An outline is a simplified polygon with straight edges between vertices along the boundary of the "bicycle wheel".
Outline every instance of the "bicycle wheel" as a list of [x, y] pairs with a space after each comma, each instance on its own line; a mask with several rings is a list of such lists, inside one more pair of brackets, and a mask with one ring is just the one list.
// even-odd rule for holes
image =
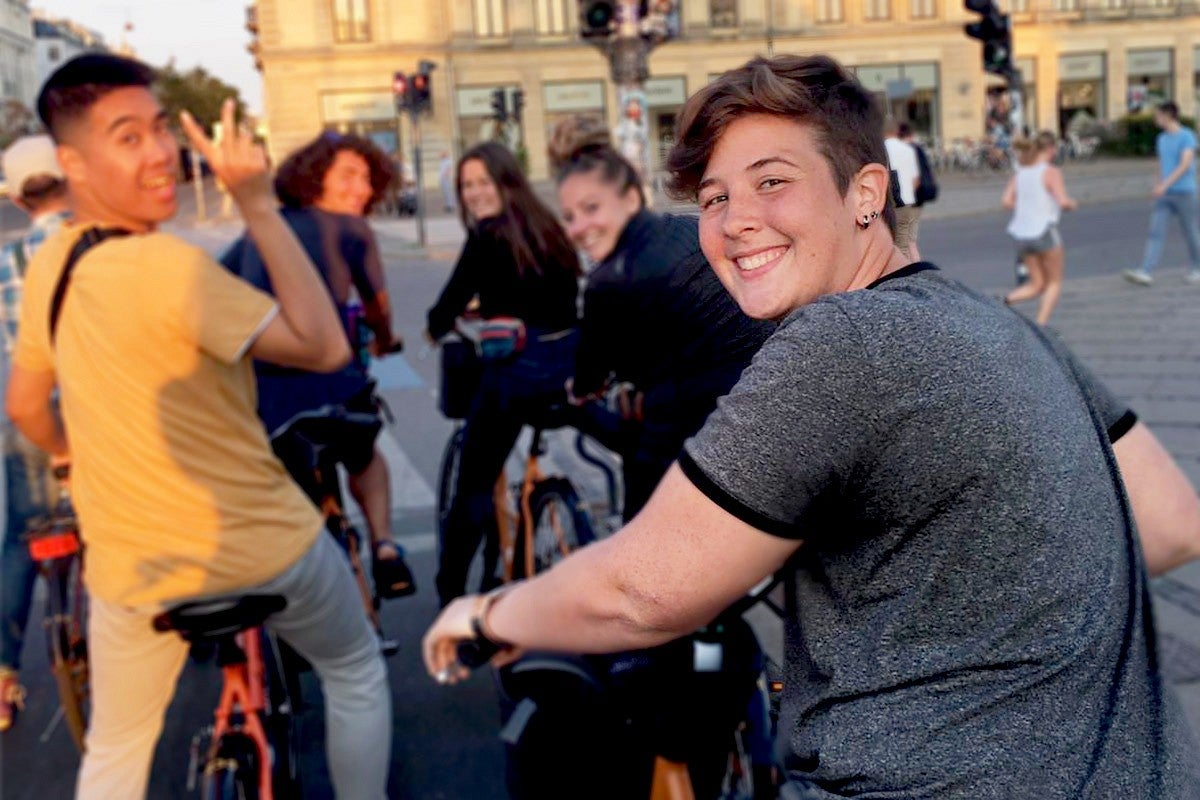
[[[562, 477], [553, 477], [537, 482], [530, 496], [530, 506], [533, 522], [532, 548], [532, 574], [542, 572], [575, 550], [593, 541], [596, 537], [584, 505], [570, 481]], [[526, 538], [522, 521], [518, 522], [515, 547], [514, 577], [527, 577]]]
[[267, 704], [263, 723], [272, 758], [272, 783], [275, 796], [280, 798], [299, 797], [301, 793], [300, 760], [299, 744], [301, 740], [300, 721], [300, 693], [298, 677], [287, 665], [288, 661], [283, 652], [284, 645], [269, 631], [262, 629], [263, 645], [261, 649], [265, 675]]
[[46, 613], [44, 622], [48, 648], [48, 660], [55, 682], [67, 729], [78, 750], [83, 753], [87, 718], [87, 708], [89, 689], [86, 638], [86, 595], [83, 588], [81, 570], [81, 559], [76, 555], [63, 558], [52, 563], [46, 571], [47, 585]]
[[464, 434], [464, 428], [460, 425], [447, 441], [441, 462], [439, 477], [439, 488], [437, 500], [437, 522], [439, 538], [443, 535], [451, 504], [453, 499], [459, 472]]
[[259, 800], [259, 785], [258, 752], [254, 741], [248, 736], [239, 732], [232, 732], [223, 735], [204, 768], [201, 797], [205, 800]]

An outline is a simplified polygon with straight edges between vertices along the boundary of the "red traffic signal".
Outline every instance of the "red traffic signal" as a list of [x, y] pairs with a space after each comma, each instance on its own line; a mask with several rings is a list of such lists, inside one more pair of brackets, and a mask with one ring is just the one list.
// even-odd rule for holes
[[398, 71], [393, 74], [392, 88], [397, 112], [408, 110], [411, 106], [409, 78], [402, 72]]

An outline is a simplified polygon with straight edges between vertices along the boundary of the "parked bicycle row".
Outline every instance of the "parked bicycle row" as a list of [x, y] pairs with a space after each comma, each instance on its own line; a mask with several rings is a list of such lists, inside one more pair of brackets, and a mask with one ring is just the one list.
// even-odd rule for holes
[[[699, 218], [649, 211], [640, 175], [592, 120], [568, 118], [552, 136], [558, 209], [539, 201], [509, 150], [484, 142], [458, 160], [455, 186], [468, 241], [426, 320], [427, 345], [442, 347], [441, 410], [457, 423], [444, 452], [436, 510], [438, 614], [419, 645], [430, 678], [448, 689], [485, 664], [495, 668], [511, 797], [824, 798], [869, 794], [958, 797], [1091, 794], [1185, 798], [1199, 785], [1195, 744], [1158, 672], [1146, 579], [1200, 556], [1200, 498], [1152, 433], [1058, 342], [998, 302], [972, 293], [917, 257], [915, 215], [900, 217], [881, 115], [869, 92], [831, 58], [782, 56], [733, 69], [687, 100], [669, 162], [672, 192], [698, 202]], [[185, 115], [181, 127], [235, 199], [248, 230], [219, 261], [156, 229], [173, 214], [177, 149], [143, 64], [94, 53], [67, 62], [44, 86], [37, 106], [51, 135], [4, 171], [50, 178], [45, 192], [68, 199], [42, 240], [21, 242], [21, 302], [6, 407], [24, 437], [70, 469], [75, 528], [60, 470], [59, 507], [28, 544], [54, 590], [46, 617], [69, 726], [84, 731], [77, 797], [144, 796], [155, 742], [188, 651], [215, 650], [224, 682], [212, 723], [193, 738], [194, 783], [206, 797], [296, 797], [302, 792], [298, 676], [311, 668], [323, 688], [330, 778], [338, 797], [379, 798], [386, 792], [392, 721], [385, 656], [402, 646], [382, 629], [380, 602], [419, 590], [391, 530], [388, 467], [375, 442], [387, 413], [369, 376], [368, 361], [400, 350], [376, 241], [362, 218], [390, 183], [389, 163], [359, 137], [325, 134], [284, 160], [271, 181], [265, 156], [225, 104], [219, 145]], [[601, 471], [616, 532], [599, 525], [572, 478], [543, 470], [551, 429], [576, 427], [578, 455]], [[781, 663], [770, 664], [743, 614], [769, 607], [787, 633]], [[342, 502], [339, 470], [363, 513], [366, 545]], [[531, 431], [518, 481], [504, 470], [523, 429]]]

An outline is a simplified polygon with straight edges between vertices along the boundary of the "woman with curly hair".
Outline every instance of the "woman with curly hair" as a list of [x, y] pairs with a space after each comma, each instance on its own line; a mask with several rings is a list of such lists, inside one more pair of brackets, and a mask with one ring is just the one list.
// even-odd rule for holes
[[[384, 197], [392, 180], [392, 166], [380, 149], [364, 137], [327, 132], [286, 158], [276, 174], [275, 187], [285, 218], [321, 272], [341, 315], [352, 344], [359, 336], [361, 323], [375, 335], [369, 349], [377, 355], [398, 350], [401, 341], [392, 333], [390, 304], [376, 238], [363, 217]], [[320, 374], [255, 362], [260, 414], [270, 436], [282, 431], [296, 415], [328, 405], [340, 405], [356, 412], [378, 415], [378, 407], [365, 358], [360, 358], [336, 373]], [[401, 597], [416, 591], [412, 576], [390, 531], [390, 484], [387, 464], [373, 441], [360, 443], [345, 461], [351, 493], [363, 511], [372, 543], [372, 564], [377, 592], [383, 597]], [[252, 240], [243, 235], [221, 259], [227, 268], [268, 292], [272, 290], [259, 253]], [[300, 485], [314, 491], [307, 471], [287, 465]], [[351, 310], [352, 290], [362, 304], [363, 318], [360, 324]]]

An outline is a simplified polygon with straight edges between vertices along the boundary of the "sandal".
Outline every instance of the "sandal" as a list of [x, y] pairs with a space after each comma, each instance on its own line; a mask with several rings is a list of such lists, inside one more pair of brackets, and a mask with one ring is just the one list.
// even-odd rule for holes
[[372, 576], [376, 593], [381, 598], [388, 599], [409, 596], [416, 592], [415, 580], [409, 567], [404, 559], [402, 549], [394, 541], [386, 540], [372, 544]]

